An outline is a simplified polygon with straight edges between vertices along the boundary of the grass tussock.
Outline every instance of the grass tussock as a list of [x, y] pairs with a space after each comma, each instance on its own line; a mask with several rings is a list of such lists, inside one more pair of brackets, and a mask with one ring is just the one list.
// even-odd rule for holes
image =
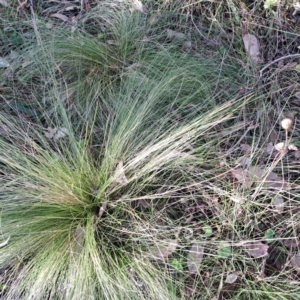
[[[236, 15], [239, 8], [236, 1], [217, 2], [210, 5], [188, 1], [159, 5], [148, 0], [146, 7], [137, 6], [136, 2], [97, 1], [77, 21], [64, 26], [44, 27], [37, 19], [47, 13], [65, 9], [64, 4], [41, 4], [35, 7], [38, 29], [25, 31], [31, 39], [15, 44], [1, 45], [10, 66], [1, 70], [0, 153], [0, 178], [1, 232], [3, 240], [0, 251], [1, 298], [7, 299], [298, 299], [299, 255], [299, 187], [297, 149], [299, 134], [296, 112], [297, 107], [291, 87], [295, 90], [295, 69], [284, 68], [273, 74], [268, 68], [258, 84], [256, 78], [259, 67], [251, 62], [241, 47], [240, 25], [247, 14]], [[245, 8], [260, 11], [261, 6], [247, 3]], [[285, 95], [288, 99], [273, 101], [279, 95]], [[248, 21], [259, 20], [249, 12]], [[1, 35], [11, 38], [10, 30]], [[13, 3], [6, 12], [11, 13]]]

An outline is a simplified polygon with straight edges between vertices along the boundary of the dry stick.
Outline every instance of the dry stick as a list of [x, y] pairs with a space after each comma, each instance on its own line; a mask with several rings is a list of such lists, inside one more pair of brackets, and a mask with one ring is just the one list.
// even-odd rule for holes
[[284, 59], [291, 58], [293, 58], [300, 57], [300, 54], [291, 54], [289, 55], [283, 56], [269, 63], [265, 66], [259, 71], [259, 75], [257, 80], [253, 86], [249, 88], [250, 87], [244, 87], [248, 90], [253, 90], [254, 88], [262, 78], [263, 76], [263, 72], [268, 68], [275, 63], [276, 63]]
[[289, 55], [283, 56], [271, 62], [264, 67], [259, 71], [259, 79], [261, 79], [263, 75], [263, 72], [273, 64], [278, 62], [282, 60], [287, 58], [291, 58], [300, 57], [300, 54], [293, 54]]

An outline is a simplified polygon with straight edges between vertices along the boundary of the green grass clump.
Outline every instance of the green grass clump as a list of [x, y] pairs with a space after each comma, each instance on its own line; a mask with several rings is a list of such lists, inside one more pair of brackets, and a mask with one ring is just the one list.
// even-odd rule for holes
[[[171, 299], [173, 292], [169, 289], [176, 281], [168, 267], [167, 257], [163, 257], [161, 269], [157, 269], [149, 256], [149, 249], [168, 240], [174, 240], [179, 224], [177, 219], [170, 215], [166, 209], [177, 203], [179, 198], [189, 194], [188, 189], [195, 181], [208, 176], [200, 165], [211, 150], [200, 141], [205, 139], [207, 130], [232, 116], [233, 105], [237, 108], [239, 103], [228, 103], [215, 109], [203, 110], [203, 114], [182, 120], [180, 124], [173, 123], [173, 115], [151, 119], [160, 98], [153, 90], [128, 81], [126, 85], [114, 99], [114, 111], [107, 119], [106, 127], [101, 133], [102, 115], [96, 107], [94, 124], [78, 126], [72, 112], [67, 111], [59, 97], [53, 100], [61, 102], [52, 118], [56, 130], [67, 134], [63, 137], [49, 136], [45, 127], [38, 126], [20, 118], [1, 113], [1, 120], [5, 125], [0, 144], [2, 171], [1, 203], [2, 207], [2, 234], [11, 236], [9, 243], [1, 254], [1, 265], [6, 265], [10, 271], [6, 284], [10, 287], [4, 295], [7, 299], [35, 297], [39, 299], [52, 298], [79, 299], [83, 297], [101, 299], [139, 298], [152, 299]], [[157, 79], [157, 89], [169, 82], [168, 78]], [[187, 149], [186, 143], [199, 144], [192, 152]], [[185, 243], [177, 245], [184, 251]]]
[[[130, 55], [140, 62], [141, 67], [125, 69], [135, 60], [128, 62], [112, 51], [112, 56], [97, 50], [105, 44], [94, 40], [91, 36], [81, 34], [78, 38], [63, 41], [59, 35], [48, 52], [44, 43], [36, 53], [30, 48], [24, 57], [37, 53], [44, 53], [29, 66], [30, 71], [27, 75], [22, 68], [17, 69], [23, 83], [30, 83], [32, 99], [27, 104], [37, 113], [33, 116], [19, 110], [11, 111], [9, 107], [1, 112], [1, 121], [4, 125], [0, 143], [2, 171], [1, 180], [2, 233], [11, 237], [1, 254], [0, 264], [8, 270], [3, 298], [68, 299], [172, 299], [185, 294], [182, 282], [184, 273], [175, 271], [168, 257], [176, 251], [184, 258], [189, 242], [179, 238], [181, 213], [179, 200], [196, 192], [195, 182], [213, 178], [212, 174], [202, 168], [202, 164], [214, 163], [213, 143], [223, 143], [207, 139], [207, 132], [214, 126], [237, 116], [236, 112], [246, 99], [227, 101], [214, 95], [215, 82], [211, 71], [217, 72], [216, 64], [200, 63], [184, 54], [176, 53], [172, 47], [158, 47], [155, 53], [153, 45], [141, 56], [143, 45]], [[169, 254], [157, 254], [159, 258], [153, 258], [156, 248], [164, 244], [168, 247], [176, 246]], [[116, 74], [110, 74], [106, 67], [117, 60], [122, 62]], [[98, 69], [89, 88], [87, 79], [95, 64]]]

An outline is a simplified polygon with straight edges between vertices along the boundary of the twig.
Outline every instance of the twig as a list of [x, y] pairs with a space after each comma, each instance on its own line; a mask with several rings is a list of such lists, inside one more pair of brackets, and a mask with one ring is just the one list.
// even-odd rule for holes
[[262, 68], [259, 72], [259, 79], [261, 79], [263, 75], [263, 72], [268, 68], [275, 63], [276, 63], [282, 60], [287, 58], [291, 58], [300, 57], [300, 54], [291, 54], [289, 55], [283, 56], [271, 62]]
[[293, 58], [300, 57], [300, 56], [299, 52], [298, 54], [292, 54], [280, 57], [269, 63], [265, 66], [259, 71], [259, 75], [257, 80], [253, 86], [251, 87], [245, 87], [245, 89], [249, 90], [253, 90], [254, 88], [259, 82], [262, 78], [263, 76], [263, 72], [268, 68], [275, 63], [276, 63], [284, 59], [291, 58]]

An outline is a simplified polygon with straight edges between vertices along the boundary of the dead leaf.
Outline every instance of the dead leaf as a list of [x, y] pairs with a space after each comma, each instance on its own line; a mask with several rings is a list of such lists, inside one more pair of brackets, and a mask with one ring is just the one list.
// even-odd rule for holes
[[190, 274], [197, 274], [199, 269], [199, 267], [203, 258], [204, 252], [204, 247], [199, 243], [194, 243], [189, 251], [187, 258], [187, 264], [189, 271]]
[[1, 248], [7, 245], [10, 239], [10, 237], [8, 237], [7, 240], [3, 241], [5, 242], [0, 243], [0, 248]]
[[249, 54], [251, 59], [254, 63], [258, 63], [261, 62], [260, 53], [260, 44], [258, 39], [254, 35], [250, 34], [246, 34], [243, 36], [243, 40], [245, 48], [245, 49], [248, 53]]
[[152, 26], [156, 24], [157, 24], [158, 21], [161, 16], [161, 13], [159, 12], [153, 15], [149, 18], [148, 23], [151, 27]]
[[137, 62], [135, 63], [134, 63], [129, 66], [125, 68], [125, 70], [129, 70], [134, 68], [141, 67], [141, 64]]
[[192, 46], [192, 45], [191, 41], [185, 41], [182, 47], [182, 50], [188, 52], [191, 50]]
[[244, 166], [249, 166], [251, 162], [251, 159], [248, 157], [240, 157], [236, 160], [236, 164], [238, 164]]
[[288, 184], [280, 177], [275, 173], [274, 172], [270, 172], [266, 177], [265, 180], [265, 184], [266, 182], [267, 187], [277, 189], [284, 189], [288, 187]]
[[278, 141], [278, 133], [274, 130], [272, 130], [269, 138], [272, 143], [275, 144], [276, 141]]
[[221, 136], [225, 136], [233, 133], [237, 131], [245, 128], [246, 125], [247, 127], [247, 123], [243, 121], [240, 121], [236, 123], [230, 127], [226, 128], [221, 130], [220, 134]]
[[143, 199], [139, 199], [138, 202], [137, 206], [143, 208], [148, 208], [150, 205], [151, 204], [147, 202]]
[[294, 156], [297, 160], [298, 159], [300, 158], [300, 150], [298, 150], [294, 152]]
[[228, 274], [228, 275], [225, 282], [230, 284], [234, 283], [237, 279], [239, 274], [237, 273], [239, 272], [235, 272]]
[[107, 207], [107, 203], [103, 203], [99, 210], [98, 217], [101, 218], [105, 211]]
[[57, 131], [57, 128], [56, 127], [52, 129], [51, 127], [48, 127], [44, 133], [45, 137], [50, 138], [48, 139], [52, 139], [54, 135]]
[[291, 262], [292, 266], [296, 269], [298, 274], [300, 274], [300, 252], [299, 252], [293, 256], [291, 260]]
[[270, 155], [271, 154], [273, 153], [274, 147], [273, 143], [271, 142], [269, 143], [268, 143], [265, 149], [265, 152]]
[[272, 202], [273, 205], [275, 210], [279, 213], [282, 213], [284, 209], [284, 201], [282, 197], [280, 196], [275, 196], [275, 197]]
[[174, 37], [178, 39], [185, 39], [186, 37], [186, 35], [182, 33], [168, 29], [167, 30], [167, 37], [168, 39], [172, 39]]
[[63, 9], [65, 11], [70, 11], [76, 9], [80, 9], [80, 6], [72, 5], [70, 6], [69, 6]]
[[300, 99], [300, 90], [298, 93], [297, 91], [294, 95], [296, 98]]
[[54, 13], [56, 14], [52, 14], [51, 17], [57, 18], [65, 22], [68, 22], [69, 20], [69, 18], [68, 17], [64, 15], [59, 13]]
[[148, 11], [146, 7], [144, 6], [140, 0], [131, 0], [131, 1], [133, 5], [133, 10], [135, 10], [139, 11], [143, 13], [147, 13]]
[[107, 40], [107, 43], [111, 45], [114, 45], [119, 46], [120, 44], [120, 42], [115, 40]]
[[241, 144], [240, 147], [242, 151], [246, 152], [250, 152], [252, 150], [252, 146], [247, 144]]
[[178, 245], [177, 241], [175, 240], [163, 240], [158, 243], [150, 248], [146, 253], [146, 254], [149, 259], [153, 259], [155, 260], [159, 259], [166, 258], [172, 254], [176, 249]]
[[268, 253], [269, 246], [259, 241], [251, 243], [249, 243], [244, 245], [245, 249], [251, 257], [258, 258], [265, 257], [269, 254]]
[[288, 62], [288, 63], [284, 65], [282, 69], [285, 70], [292, 70], [290, 69], [294, 70], [298, 63], [296, 62]]
[[240, 168], [238, 168], [231, 171], [232, 175], [246, 188], [250, 188], [251, 187], [253, 183], [250, 179], [249, 175], [249, 171], [248, 170], [244, 170]]
[[[252, 166], [247, 169], [243, 169], [239, 168], [232, 170], [231, 171], [232, 175], [246, 188], [250, 188], [254, 182], [255, 183], [260, 182], [263, 178], [264, 172], [265, 171], [258, 166]], [[280, 189], [287, 188], [288, 186], [286, 182], [280, 177], [276, 174], [270, 171], [264, 179], [264, 183], [267, 187], [276, 189]]]
[[285, 246], [289, 249], [299, 248], [298, 247], [300, 242], [299, 242], [298, 238], [293, 238], [289, 239], [284, 240], [284, 242], [283, 242]]
[[120, 162], [119, 162], [114, 175], [115, 179], [114, 182], [121, 183], [119, 184], [124, 184], [128, 183], [128, 180], [125, 175], [123, 163], [121, 160]]
[[54, 134], [53, 139], [56, 140], [66, 136], [67, 134], [68, 136], [68, 130], [64, 127], [60, 127], [56, 130], [58, 131]]

